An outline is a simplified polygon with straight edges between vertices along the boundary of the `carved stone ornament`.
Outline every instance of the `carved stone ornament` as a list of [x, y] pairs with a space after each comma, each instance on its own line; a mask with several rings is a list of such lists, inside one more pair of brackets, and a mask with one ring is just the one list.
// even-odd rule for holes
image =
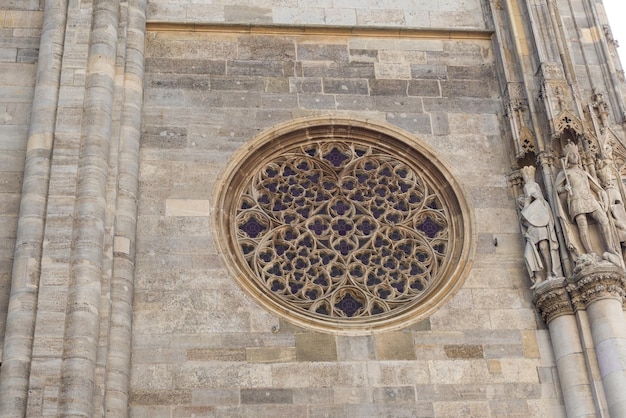
[[539, 313], [548, 325], [554, 319], [562, 315], [574, 314], [573, 306], [570, 301], [570, 296], [566, 288], [567, 284], [566, 279], [562, 277], [556, 279], [544, 282], [535, 288], [534, 295], [534, 303]]
[[528, 166], [521, 169], [524, 182], [523, 193], [518, 200], [521, 229], [526, 241], [524, 257], [529, 275], [533, 284], [532, 288], [538, 286], [542, 281], [562, 275], [561, 265], [558, 250], [558, 244], [552, 212], [549, 204], [544, 197], [539, 184], [535, 182], [535, 167]]
[[348, 330], [396, 327], [407, 317], [415, 318], [441, 304], [458, 286], [467, 269], [473, 234], [467, 205], [451, 175], [430, 151], [399, 131], [363, 122], [322, 118], [293, 123], [258, 136], [231, 165], [218, 196], [220, 217], [218, 221], [222, 250], [242, 287], [270, 310], [302, 325], [321, 329]]
[[610, 298], [618, 299], [623, 302], [626, 292], [626, 274], [624, 270], [606, 262], [589, 265], [579, 271], [573, 278], [571, 283], [567, 285], [567, 290], [571, 295], [572, 305], [577, 309], [586, 309], [590, 304], [599, 299]]
[[[608, 196], [597, 180], [584, 170], [580, 164], [580, 155], [576, 144], [568, 143], [564, 149], [564, 156], [562, 160], [562, 169], [558, 174], [555, 181], [555, 198], [557, 213], [560, 220], [567, 248], [577, 264], [585, 261], [579, 257], [583, 255], [596, 259], [596, 254], [600, 254], [604, 260], [608, 260], [619, 266], [624, 266], [614, 241], [614, 229], [607, 214], [608, 206]], [[590, 221], [594, 221], [596, 228], [590, 228]]]
[[562, 132], [568, 129], [580, 135], [584, 132], [584, 128], [582, 123], [578, 117], [574, 116], [570, 111], [564, 110], [556, 117], [555, 122], [555, 127], [558, 132]]

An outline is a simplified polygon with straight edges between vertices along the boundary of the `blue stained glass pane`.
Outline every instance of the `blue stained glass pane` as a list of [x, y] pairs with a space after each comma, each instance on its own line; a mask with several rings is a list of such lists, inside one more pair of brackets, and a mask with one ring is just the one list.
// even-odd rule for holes
[[375, 229], [375, 225], [371, 223], [366, 220], [359, 225], [358, 228], [364, 235], [368, 235]]
[[363, 307], [363, 304], [357, 300], [348, 292], [342, 299], [338, 301], [335, 307], [343, 312], [346, 316], [351, 317], [358, 312], [357, 311]]
[[275, 292], [284, 290], [284, 286], [279, 282], [273, 282], [271, 288], [272, 291]]
[[243, 251], [245, 255], [250, 254], [253, 250], [254, 252], [254, 246], [252, 246], [247, 244], [243, 244], [241, 245], [242, 251]]
[[420, 291], [424, 290], [425, 286], [423, 284], [420, 280], [416, 280], [411, 284], [411, 288], [414, 289], [416, 289]]
[[315, 235], [321, 235], [324, 231], [328, 229], [328, 226], [321, 221], [320, 220], [316, 220], [310, 224], [309, 225], [309, 229], [314, 232], [317, 234]]
[[325, 305], [321, 305], [316, 309], [316, 313], [318, 313], [324, 315], [329, 315], [329, 313], [327, 307]]
[[331, 208], [336, 211], [339, 215], [343, 215], [349, 210], [350, 206], [345, 203], [346, 202], [340, 201], [336, 203], [337, 204]]
[[327, 160], [336, 167], [340, 167], [345, 160], [349, 159], [349, 157], [341, 153], [337, 148], [333, 148], [330, 153], [329, 153], [323, 156]]
[[404, 282], [396, 282], [398, 283], [393, 283], [392, 286], [393, 287], [399, 292], [401, 293], [404, 292], [405, 287]]
[[429, 217], [427, 217], [422, 224], [417, 226], [417, 229], [423, 231], [428, 237], [432, 239], [433, 238], [437, 235], [437, 233], [444, 229], [443, 228], [443, 227], [435, 222]]
[[265, 226], [258, 222], [258, 220], [254, 217], [250, 217], [246, 223], [240, 225], [239, 228], [247, 234], [250, 238], [255, 238], [267, 229]]

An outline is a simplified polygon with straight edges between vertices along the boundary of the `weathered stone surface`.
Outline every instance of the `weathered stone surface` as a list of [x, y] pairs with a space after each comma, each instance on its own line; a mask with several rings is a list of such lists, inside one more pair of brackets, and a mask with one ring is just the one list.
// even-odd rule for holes
[[287, 389], [259, 388], [261, 389], [242, 389], [241, 394], [241, 403], [244, 404], [275, 404], [273, 403], [286, 404], [293, 403], [293, 390]]
[[409, 332], [391, 332], [382, 334], [376, 335], [375, 339], [376, 351], [376, 358], [379, 360], [412, 360], [416, 359], [416, 352], [413, 334]]
[[447, 358], [484, 358], [483, 347], [479, 345], [445, 345], [444, 348]]
[[296, 359], [299, 361], [333, 361], [337, 360], [337, 348], [335, 338], [333, 335], [317, 333], [298, 333], [296, 336]]

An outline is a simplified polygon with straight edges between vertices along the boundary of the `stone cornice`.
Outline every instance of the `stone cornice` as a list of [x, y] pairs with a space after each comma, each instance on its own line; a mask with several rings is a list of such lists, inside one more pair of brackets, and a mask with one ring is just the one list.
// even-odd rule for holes
[[211, 23], [171, 22], [150, 21], [146, 25], [146, 32], [165, 32], [169, 31], [182, 32], [206, 32], [236, 34], [247, 34], [303, 36], [317, 35], [330, 36], [370, 37], [374, 36], [381, 37], [432, 39], [466, 39], [491, 40], [494, 32], [489, 29], [463, 29], [427, 28], [423, 29], [411, 28], [383, 27], [359, 27], [337, 26], [289, 25], [261, 25], [239, 24]]

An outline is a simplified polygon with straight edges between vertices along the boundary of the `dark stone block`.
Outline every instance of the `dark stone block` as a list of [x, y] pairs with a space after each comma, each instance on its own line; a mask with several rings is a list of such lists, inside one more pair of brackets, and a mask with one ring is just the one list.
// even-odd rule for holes
[[414, 79], [438, 79], [442, 80], [448, 78], [447, 71], [447, 67], [443, 65], [433, 65], [411, 64], [411, 77]]
[[211, 78], [211, 90], [236, 91], [264, 91], [265, 85], [263, 78], [255, 77], [229, 77], [215, 76]]
[[161, 405], [190, 404], [192, 400], [192, 393], [188, 390], [135, 390], [131, 392], [130, 398], [132, 403], [136, 405]]
[[439, 97], [442, 95], [440, 93], [439, 82], [435, 80], [412, 80], [409, 82], [408, 93], [409, 96], [432, 97]]
[[353, 62], [376, 62], [378, 55], [378, 50], [354, 49], [349, 50], [350, 56], [350, 60]]
[[481, 80], [462, 80], [455, 81], [447, 80], [445, 81], [441, 81], [442, 93], [442, 97], [474, 97], [485, 98], [494, 97], [496, 93], [495, 83], [491, 81]]
[[291, 61], [295, 60], [296, 54], [295, 40], [288, 38], [283, 38], [271, 36], [251, 36], [247, 35], [239, 38], [238, 59], [245, 60], [285, 61]]
[[482, 65], [478, 66], [449, 66], [447, 71], [449, 79], [468, 79], [481, 80], [485, 79], [490, 80], [495, 79], [495, 71], [493, 66], [487, 65]]
[[349, 57], [348, 49], [346, 45], [320, 44], [299, 44], [297, 47], [298, 61], [330, 61], [334, 62], [343, 61], [348, 61]]
[[146, 77], [146, 87], [182, 89], [203, 90], [208, 90], [210, 87], [210, 80], [208, 76], [204, 75], [193, 75], [185, 74], [187, 75], [171, 74], [148, 74]]
[[370, 80], [371, 95], [376, 96], [382, 95], [391, 96], [407, 96], [408, 86], [408, 81], [404, 80]]
[[395, 112], [401, 112], [422, 113], [423, 111], [422, 99], [414, 97], [400, 96], [401, 97], [385, 96], [374, 96], [375, 109], [386, 112], [390, 111]]
[[241, 389], [241, 404], [289, 404], [293, 403], [293, 391], [290, 389], [276, 389], [268, 388], [262, 389]]
[[349, 79], [323, 79], [323, 85], [324, 93], [329, 94], [343, 94], [366, 95], [368, 94], [368, 85], [367, 80]]
[[268, 77], [287, 76], [294, 76], [294, 63], [291, 61], [273, 61], [251, 60], [234, 60], [227, 63], [227, 74], [230, 76], [264, 76]]
[[363, 63], [355, 62], [351, 63], [335, 62], [330, 63], [310, 62], [305, 63], [298, 63], [297, 71], [301, 76], [308, 77], [341, 78], [358, 78], [371, 79], [375, 78], [375, 69], [373, 63]]
[[167, 73], [190, 74], [224, 75], [226, 72], [226, 62], [222, 60], [205, 60], [183, 59], [153, 58], [145, 58], [145, 70], [147, 74], [152, 73]]

